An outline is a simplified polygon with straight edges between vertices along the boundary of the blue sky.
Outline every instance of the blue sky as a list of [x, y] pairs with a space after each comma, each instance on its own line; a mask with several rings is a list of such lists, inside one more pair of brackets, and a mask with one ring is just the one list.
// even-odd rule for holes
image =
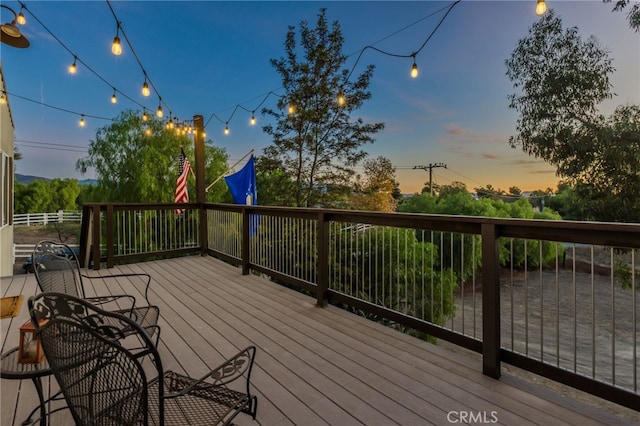
[[[469, 189], [489, 185], [507, 190], [512, 185], [525, 190], [555, 188], [558, 180], [553, 168], [507, 145], [518, 116], [508, 109], [507, 95], [513, 92], [503, 63], [537, 18], [534, 1], [463, 1], [456, 5], [433, 37], [415, 59], [421, 73], [417, 79], [410, 78], [411, 59], [390, 57], [368, 49], [357, 64], [354, 76], [368, 64], [376, 65], [370, 89], [373, 98], [357, 113], [366, 121], [386, 123], [386, 127], [366, 149], [371, 157], [386, 156], [396, 167], [402, 193], [418, 192], [428, 179], [428, 173], [413, 166], [443, 162], [449, 167], [434, 169], [434, 180], [440, 185], [462, 180]], [[200, 113], [207, 123], [207, 137], [237, 160], [253, 148], [258, 155], [271, 141], [260, 129], [270, 118], [256, 114], [258, 126], [249, 126], [250, 113], [238, 108], [229, 122], [230, 135], [223, 135], [224, 123], [238, 104], [252, 111], [270, 91], [282, 93], [280, 78], [268, 61], [284, 55], [284, 39], [289, 25], [297, 26], [303, 19], [314, 25], [319, 8], [326, 7], [328, 20], [339, 20], [345, 39], [344, 52], [350, 56], [345, 66], [351, 70], [360, 51], [367, 45], [405, 56], [417, 50], [434, 28], [444, 12], [435, 13], [452, 2], [312, 1], [274, 2], [206, 1], [115, 1], [111, 3], [144, 68], [173, 114], [184, 120]], [[1, 45], [0, 56], [9, 93], [81, 114], [112, 118], [125, 109], [140, 107], [120, 95], [117, 105], [110, 104], [113, 86], [153, 111], [159, 106], [156, 93], [145, 99], [139, 92], [145, 77], [126, 43], [118, 58], [109, 51], [117, 26], [105, 1], [26, 1], [27, 8], [79, 58], [110, 83], [105, 83], [80, 64], [74, 76], [66, 72], [74, 57], [27, 12], [27, 25], [20, 28], [32, 44], [27, 50]], [[109, 121], [87, 117], [87, 127], [78, 127], [79, 116], [10, 96], [16, 143], [24, 158], [17, 163], [18, 173], [50, 177], [94, 178], [94, 174], [81, 175], [75, 169], [76, 159], [83, 157], [97, 130]], [[613, 91], [618, 95], [601, 106], [602, 113], [610, 114], [617, 104], [640, 103], [640, 35], [629, 29], [624, 13], [611, 13], [612, 5], [598, 1], [547, 1], [548, 7], [553, 8], [567, 26], [578, 26], [583, 37], [595, 36], [614, 58]], [[19, 11], [19, 2], [3, 0], [3, 4]], [[263, 106], [275, 107], [276, 97], [270, 96]], [[11, 19], [3, 9], [2, 22]]]

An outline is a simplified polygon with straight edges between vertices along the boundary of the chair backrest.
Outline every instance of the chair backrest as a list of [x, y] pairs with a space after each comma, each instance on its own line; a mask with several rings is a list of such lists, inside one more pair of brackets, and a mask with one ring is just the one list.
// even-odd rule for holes
[[36, 245], [32, 254], [32, 263], [35, 276], [39, 286], [42, 292], [53, 292], [62, 293], [82, 298], [86, 297], [83, 286], [78, 259], [74, 251], [66, 244], [49, 241], [41, 241]]
[[[139, 424], [148, 424], [149, 401], [147, 376], [142, 366], [142, 358], [150, 355], [161, 374], [162, 368], [157, 352], [150, 338], [136, 323], [125, 316], [104, 311], [79, 298], [59, 293], [42, 293], [29, 299], [29, 311], [37, 333], [41, 340], [44, 353], [76, 423], [82, 425], [116, 424], [120, 425]], [[132, 328], [138, 332], [136, 344], [143, 343], [145, 350], [133, 353], [124, 346], [124, 328]], [[160, 380], [160, 396], [164, 392]], [[158, 408], [162, 411], [162, 398]]]

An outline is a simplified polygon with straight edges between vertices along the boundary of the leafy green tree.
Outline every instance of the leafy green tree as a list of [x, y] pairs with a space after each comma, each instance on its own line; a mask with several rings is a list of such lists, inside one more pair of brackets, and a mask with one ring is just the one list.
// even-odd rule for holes
[[[88, 169], [94, 168], [99, 182], [99, 188], [86, 192], [83, 196], [98, 197], [87, 201], [145, 202], [150, 203], [173, 202], [178, 171], [178, 157], [181, 145], [194, 168], [193, 143], [189, 137], [166, 129], [163, 122], [152, 117], [147, 122], [143, 122], [139, 113], [128, 109], [109, 125], [98, 130], [95, 140], [90, 143], [88, 156], [77, 161], [76, 167], [82, 173], [86, 173]], [[205, 170], [206, 182], [211, 182], [227, 170], [227, 154], [223, 149], [211, 146], [210, 140], [205, 147]], [[219, 201], [228, 190], [222, 181], [208, 191], [207, 201]], [[191, 178], [188, 182], [190, 194], [195, 194], [195, 179]], [[144, 132], [148, 127], [151, 131], [150, 136]]]
[[574, 196], [580, 199], [578, 204], [584, 208], [582, 218], [592, 220], [640, 222], [640, 109], [639, 105], [621, 105], [609, 118], [601, 115], [597, 108], [602, 101], [612, 96], [609, 76], [613, 71], [612, 60], [593, 36], [584, 42], [575, 28], [563, 29], [561, 19], [551, 12], [532, 26], [527, 37], [520, 40], [510, 59], [506, 60], [507, 74], [519, 92], [510, 96], [510, 107], [518, 111], [517, 134], [510, 139], [511, 146], [521, 146], [525, 152], [542, 159], [557, 167], [557, 174], [567, 180], [574, 188]]
[[260, 205], [277, 206], [293, 205], [294, 184], [291, 178], [284, 169], [280, 167], [278, 162], [264, 156], [255, 156], [256, 178], [256, 185], [258, 189], [258, 200]]
[[352, 115], [372, 96], [367, 90], [373, 71], [373, 65], [368, 66], [364, 72], [355, 78], [350, 78], [350, 71], [344, 67], [347, 57], [342, 51], [344, 40], [340, 26], [336, 20], [329, 28], [326, 16], [326, 9], [320, 9], [314, 29], [304, 20], [299, 25], [300, 40], [296, 39], [295, 27], [290, 26], [285, 39], [286, 56], [279, 59], [272, 59], [271, 63], [281, 76], [285, 94], [277, 103], [277, 109], [264, 108], [262, 112], [274, 118], [277, 124], [264, 126], [264, 132], [273, 137], [273, 144], [264, 149], [264, 155], [272, 161], [271, 165], [290, 176], [293, 184], [293, 191], [287, 203], [294, 206], [333, 206], [343, 201], [350, 190], [350, 182], [355, 173], [353, 167], [367, 155], [360, 146], [374, 141], [373, 136], [384, 127], [383, 123], [366, 124], [362, 118], [353, 119]]
[[[425, 267], [424, 261], [441, 265], [437, 245], [419, 241], [411, 229], [395, 229], [384, 227], [372, 227], [354, 235], [354, 228], [348, 227], [331, 236], [333, 247], [331, 253], [332, 286], [335, 290], [356, 296], [366, 301], [405, 313], [436, 324], [443, 324], [446, 318], [454, 316], [456, 307], [454, 293], [458, 289], [456, 273], [449, 268]], [[346, 249], [340, 245], [349, 240], [349, 246], [352, 256], [339, 255]], [[410, 330], [402, 330], [415, 334]]]
[[[640, 4], [637, 3], [633, 4], [628, 12], [627, 17], [630, 26], [635, 32], [640, 32]], [[625, 10], [627, 6], [631, 5], [631, 0], [617, 0], [613, 9], [613, 11], [621, 11]], [[603, 0], [603, 2], [609, 3], [613, 0]]]
[[468, 193], [467, 186], [463, 183], [458, 181], [454, 181], [449, 185], [441, 185], [438, 190], [438, 197], [443, 198], [456, 193]]
[[394, 190], [398, 184], [396, 180], [396, 171], [390, 160], [382, 156], [372, 159], [364, 161], [364, 176], [357, 176], [356, 185], [356, 190], [350, 200], [350, 207], [357, 210], [378, 211], [390, 212], [395, 211], [397, 202], [393, 195]]
[[50, 181], [40, 180], [34, 180], [27, 185], [16, 182], [14, 189], [15, 213], [37, 213], [54, 212], [60, 210], [77, 210], [78, 208], [76, 201], [81, 191], [77, 179], [56, 179]]

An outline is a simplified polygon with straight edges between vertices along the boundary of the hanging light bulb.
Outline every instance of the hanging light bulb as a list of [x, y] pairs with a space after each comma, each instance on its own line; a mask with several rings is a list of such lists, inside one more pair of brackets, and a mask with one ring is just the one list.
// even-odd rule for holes
[[296, 110], [295, 105], [292, 103], [290, 103], [288, 107], [288, 113], [291, 114], [295, 114]]
[[152, 133], [151, 129], [150, 127], [146, 127], [144, 131], [144, 132], [146, 136], [150, 136]]
[[122, 48], [119, 36], [120, 22], [118, 22], [117, 25], [117, 33], [113, 40], [111, 50], [114, 55], [118, 56], [122, 54]]
[[254, 114], [252, 111], [252, 115], [250, 121], [250, 125], [252, 125], [252, 126], [256, 124], [256, 119]]
[[70, 74], [76, 74], [77, 70], [77, 66], [76, 62], [77, 58], [75, 56], [74, 58], [74, 62], [70, 65], [68, 70]]
[[150, 96], [150, 90], [147, 82], [145, 78], [145, 81], [142, 86], [142, 95], [146, 97]]
[[113, 40], [112, 48], [111, 49], [113, 54], [117, 56], [121, 55], [122, 53], [122, 48], [119, 37], [117, 36], [115, 36]]
[[163, 111], [161, 105], [161, 101], [162, 103], [160, 96], [159, 99], [159, 104], [158, 108], [156, 112], [156, 116], [159, 118], [162, 118], [163, 116]]
[[148, 116], [146, 112], [146, 109], [145, 111], [144, 109], [143, 114], [141, 118], [143, 122], [147, 122], [148, 120]]
[[19, 13], [16, 18], [16, 22], [21, 25], [25, 25], [26, 23], [26, 19], [22, 11], [23, 10], [23, 6], [21, 6], [21, 9]]
[[418, 69], [417, 65], [414, 59], [414, 62], [412, 66], [410, 74], [412, 78], [417, 78], [419, 73], [418, 74]]
[[202, 132], [202, 136], [204, 139], [207, 135], [205, 131], [204, 132], [204, 128]]
[[85, 122], [84, 115], [82, 115], [80, 120], [79, 121], [79, 126], [81, 127], [85, 127]]
[[229, 135], [230, 131], [227, 123], [224, 125], [226, 126], [224, 130], [224, 134], [227, 135]]
[[346, 99], [341, 89], [338, 94], [337, 99], [338, 106], [342, 107], [343, 106], [346, 104]]
[[112, 104], [116, 104], [117, 102], [116, 91], [114, 87], [114, 92], [112, 96], [111, 101]]
[[0, 104], [5, 104], [7, 103], [7, 99], [4, 93], [3, 92], [0, 96]]
[[547, 8], [545, 0], [537, 0], [536, 10], [536, 14], [538, 15], [542, 15], [546, 12]]

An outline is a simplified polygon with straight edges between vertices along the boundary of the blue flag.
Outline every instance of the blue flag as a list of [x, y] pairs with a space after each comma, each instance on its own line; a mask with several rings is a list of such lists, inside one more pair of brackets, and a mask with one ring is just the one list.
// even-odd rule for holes
[[[236, 204], [247, 205], [257, 205], [257, 198], [256, 179], [254, 159], [252, 154], [250, 158], [241, 170], [224, 178]], [[249, 225], [249, 236], [256, 236], [258, 221], [258, 216], [251, 214]]]
[[257, 205], [256, 177], [254, 159], [253, 154], [251, 156], [243, 168], [235, 173], [224, 177], [230, 191], [236, 204], [249, 205]]

